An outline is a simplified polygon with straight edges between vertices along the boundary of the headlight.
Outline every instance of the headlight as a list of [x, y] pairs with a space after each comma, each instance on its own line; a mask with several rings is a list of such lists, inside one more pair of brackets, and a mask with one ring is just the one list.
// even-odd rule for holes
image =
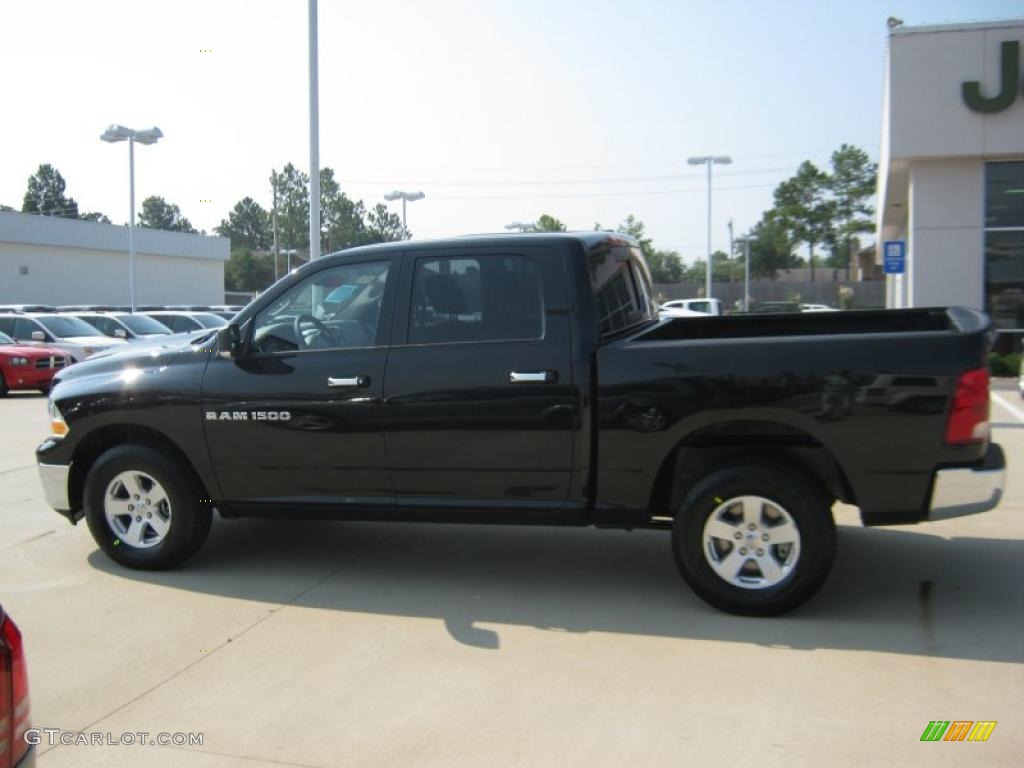
[[61, 437], [67, 434], [69, 429], [63, 417], [55, 403], [51, 394], [47, 403], [51, 427], [52, 434]]
[[15, 356], [9, 359], [12, 366], [26, 366], [30, 364], [28, 358]]

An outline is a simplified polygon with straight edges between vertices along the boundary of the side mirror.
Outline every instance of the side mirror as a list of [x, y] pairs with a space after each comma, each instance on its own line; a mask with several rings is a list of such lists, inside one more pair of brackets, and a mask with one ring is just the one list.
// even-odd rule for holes
[[34, 341], [46, 341], [46, 334], [42, 331], [31, 331], [31, 339]]
[[217, 350], [220, 357], [227, 359], [236, 359], [242, 357], [243, 349], [240, 330], [238, 326], [232, 323], [220, 329], [217, 334]]
[[115, 328], [113, 334], [115, 338], [126, 339], [127, 335], [125, 330], [121, 328]]

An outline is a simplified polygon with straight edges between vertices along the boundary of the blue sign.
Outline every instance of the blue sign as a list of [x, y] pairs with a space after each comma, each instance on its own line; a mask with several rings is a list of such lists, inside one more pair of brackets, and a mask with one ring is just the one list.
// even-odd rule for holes
[[896, 240], [883, 242], [883, 261], [885, 274], [903, 274], [905, 271], [905, 260], [906, 244], [904, 240]]

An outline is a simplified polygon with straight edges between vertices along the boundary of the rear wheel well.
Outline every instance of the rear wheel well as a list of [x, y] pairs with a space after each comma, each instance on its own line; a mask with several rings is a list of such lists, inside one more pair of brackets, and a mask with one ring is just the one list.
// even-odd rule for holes
[[89, 434], [76, 448], [73, 455], [68, 485], [69, 499], [72, 509], [80, 509], [83, 503], [83, 494], [86, 477], [98, 458], [109, 449], [117, 446], [129, 444], [145, 445], [157, 451], [189, 473], [197, 488], [201, 491], [203, 498], [210, 499], [209, 492], [192, 463], [176, 444], [164, 434], [149, 428], [136, 425], [121, 424], [101, 427]]
[[769, 463], [788, 467], [814, 480], [830, 499], [856, 503], [849, 481], [834, 455], [819, 441], [800, 429], [776, 422], [752, 421], [735, 421], [717, 424], [695, 431], [680, 441], [664, 460], [657, 474], [649, 504], [650, 515], [672, 516], [688, 490], [710, 472], [727, 464], [741, 463]]

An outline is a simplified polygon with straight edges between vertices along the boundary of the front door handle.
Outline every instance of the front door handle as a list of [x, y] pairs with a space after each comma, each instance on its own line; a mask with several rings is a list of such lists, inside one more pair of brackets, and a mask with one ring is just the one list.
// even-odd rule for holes
[[509, 373], [509, 379], [510, 383], [553, 383], [557, 382], [557, 371], [549, 370], [543, 371], [520, 372], [514, 371]]
[[364, 388], [370, 385], [370, 376], [355, 376], [353, 377], [327, 377], [327, 388]]

